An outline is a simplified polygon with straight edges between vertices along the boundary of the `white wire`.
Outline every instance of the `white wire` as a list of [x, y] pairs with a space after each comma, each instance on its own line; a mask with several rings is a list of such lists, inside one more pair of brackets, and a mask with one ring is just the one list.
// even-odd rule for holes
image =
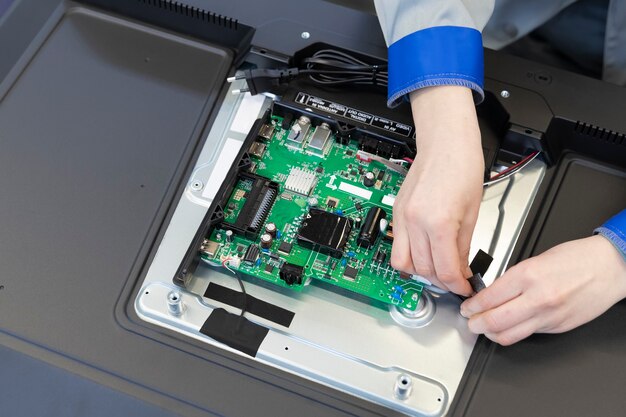
[[507, 179], [516, 174], [526, 167], [536, 158], [537, 158], [540, 153], [541, 152], [537, 152], [535, 155], [526, 162], [510, 172], [504, 175], [493, 180], [488, 181], [483, 184], [484, 187], [490, 186], [495, 184], [506, 179]]

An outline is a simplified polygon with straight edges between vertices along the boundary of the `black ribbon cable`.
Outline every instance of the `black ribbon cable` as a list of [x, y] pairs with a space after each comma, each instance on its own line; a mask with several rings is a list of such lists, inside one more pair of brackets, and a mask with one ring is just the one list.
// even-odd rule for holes
[[230, 313], [223, 308], [213, 310], [199, 331], [205, 335], [232, 348], [242, 352], [250, 356], [255, 357], [261, 344], [268, 333], [269, 329], [254, 323], [239, 315]]
[[282, 326], [289, 327], [295, 315], [295, 313], [262, 300], [256, 298], [248, 294], [233, 290], [215, 283], [211, 282], [204, 293], [204, 297], [212, 299], [237, 308], [242, 309], [245, 305], [245, 311], [251, 314], [264, 318]]

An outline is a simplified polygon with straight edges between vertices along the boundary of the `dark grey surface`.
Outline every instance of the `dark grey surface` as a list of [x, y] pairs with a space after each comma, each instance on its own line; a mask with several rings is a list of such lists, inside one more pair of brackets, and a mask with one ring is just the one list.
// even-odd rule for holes
[[10, 349], [0, 346], [0, 367], [2, 374], [12, 376], [0, 378], [0, 394], [1, 414], [5, 416], [83, 416], [100, 417], [123, 416], [146, 417], [173, 417], [177, 415], [146, 403], [128, 395], [92, 381]]
[[[3, 196], [0, 206], [0, 263], [2, 267], [0, 312], [2, 332], [42, 347], [41, 356], [53, 362], [57, 353], [73, 359], [72, 372], [87, 373], [89, 368], [138, 383], [130, 392], [150, 397], [149, 390], [166, 390], [171, 385], [168, 375], [178, 369], [202, 368], [187, 362], [192, 359], [122, 329], [114, 319], [113, 308], [148, 234], [161, 220], [170, 200], [173, 183], [200, 137], [202, 122], [215, 102], [231, 58], [224, 51], [174, 38], [78, 8], [64, 16], [16, 80], [4, 81], [9, 92], [0, 99], [0, 189]], [[200, 406], [159, 399], [152, 393], [152, 401], [170, 409], [197, 415]], [[181, 399], [193, 390], [177, 384]], [[53, 404], [56, 400], [52, 396], [36, 399], [44, 404]], [[26, 402], [20, 415], [29, 415]]]

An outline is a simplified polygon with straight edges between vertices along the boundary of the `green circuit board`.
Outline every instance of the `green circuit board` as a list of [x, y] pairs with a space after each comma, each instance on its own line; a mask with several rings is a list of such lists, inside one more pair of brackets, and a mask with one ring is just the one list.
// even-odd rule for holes
[[[299, 131], [293, 128], [282, 128], [283, 119], [272, 115], [271, 122], [264, 125], [249, 151], [253, 163], [248, 173], [240, 175], [224, 208], [224, 221], [213, 229], [201, 245], [201, 257], [208, 263], [225, 266], [231, 269], [295, 291], [305, 290], [307, 285], [321, 281], [387, 304], [393, 304], [411, 310], [416, 308], [423, 288], [422, 284], [402, 276], [389, 265], [393, 238], [392, 203], [405, 177], [381, 162], [362, 157], [356, 140], [336, 140], [335, 132], [327, 126], [309, 126]], [[288, 275], [294, 267], [302, 279]], [[364, 240], [363, 230], [367, 226], [371, 232]], [[368, 223], [371, 211], [378, 215]], [[251, 218], [251, 222], [241, 222], [244, 216]], [[267, 225], [276, 231], [267, 233]]]

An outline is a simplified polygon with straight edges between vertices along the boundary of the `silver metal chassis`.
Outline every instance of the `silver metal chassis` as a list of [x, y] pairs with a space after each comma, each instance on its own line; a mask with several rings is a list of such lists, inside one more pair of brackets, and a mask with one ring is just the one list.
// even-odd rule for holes
[[[458, 313], [460, 300], [451, 294], [426, 293], [419, 311], [410, 317], [395, 309], [385, 310], [311, 284], [301, 293], [294, 293], [247, 281], [245, 285], [248, 293], [294, 312], [295, 318], [288, 329], [252, 315], [246, 315], [249, 319], [272, 329], [261, 345], [255, 360], [410, 415], [429, 416], [444, 416], [454, 396], [476, 341], [476, 336], [468, 331], [465, 319]], [[205, 144], [185, 192], [181, 198], [135, 302], [136, 311], [142, 319], [185, 335], [236, 353], [240, 353], [199, 333], [200, 328], [213, 309], [219, 307], [238, 313], [235, 308], [201, 297], [210, 281], [238, 290], [237, 281], [230, 275], [200, 265], [186, 292], [172, 284], [172, 279], [211, 202], [202, 197], [203, 184], [209, 184], [215, 162], [223, 143], [229, 138], [244, 141], [245, 135], [230, 130], [231, 123], [241, 101], [242, 97], [228, 96], [224, 103]], [[529, 209], [545, 172], [544, 162], [536, 160], [520, 173], [485, 190], [472, 245], [472, 255], [481, 248], [494, 256], [494, 261], [484, 279], [488, 285], [504, 271]], [[168, 308], [168, 295], [173, 290], [180, 292], [183, 314], [172, 314]], [[407, 379], [411, 387], [407, 395], [398, 392], [398, 384]], [[264, 109], [271, 103], [268, 97]]]

